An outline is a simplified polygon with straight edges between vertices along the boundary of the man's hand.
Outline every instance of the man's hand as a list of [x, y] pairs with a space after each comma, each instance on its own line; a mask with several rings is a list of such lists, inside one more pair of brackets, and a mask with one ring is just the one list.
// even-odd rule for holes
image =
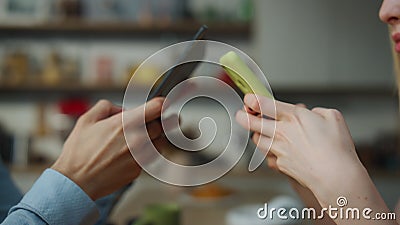
[[[64, 145], [63, 152], [51, 168], [63, 174], [76, 183], [94, 200], [111, 193], [126, 185], [139, 176], [141, 169], [132, 156], [126, 143], [123, 130], [122, 115], [122, 109], [105, 100], [101, 100], [91, 109], [79, 118], [77, 123]], [[157, 119], [161, 114], [161, 110], [164, 98], [156, 98], [139, 107], [128, 111], [124, 111], [127, 121], [131, 131], [136, 129], [141, 130], [146, 124], [149, 137], [153, 140], [158, 139], [162, 133], [162, 129], [160, 123]], [[139, 149], [149, 143], [147, 138], [142, 138], [143, 134], [138, 134], [138, 138], [129, 138], [133, 142], [128, 144]]]

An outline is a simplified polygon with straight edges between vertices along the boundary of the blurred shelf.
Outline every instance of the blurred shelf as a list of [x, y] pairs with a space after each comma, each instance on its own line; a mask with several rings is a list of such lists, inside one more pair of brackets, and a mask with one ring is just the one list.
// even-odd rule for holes
[[[182, 21], [167, 23], [158, 22], [142, 24], [131, 22], [96, 22], [78, 21], [52, 22], [28, 24], [0, 24], [0, 37], [6, 38], [24, 35], [29, 35], [29, 37], [45, 37], [62, 35], [83, 37], [92, 36], [97, 38], [106, 37], [128, 37], [130, 38], [138, 36], [161, 36], [166, 34], [185, 35], [192, 36], [203, 23], [195, 21]], [[210, 22], [205, 23], [209, 28], [207, 35], [207, 37], [221, 36], [242, 37], [247, 37], [250, 35], [251, 27], [249, 23], [239, 22]]]
[[397, 97], [397, 91], [394, 87], [376, 86], [371, 87], [365, 86], [366, 87], [354, 86], [329, 86], [329, 87], [320, 85], [322, 86], [298, 87], [279, 87], [273, 88], [273, 90], [275, 97], [284, 96], [298, 95], [303, 96], [311, 96], [320, 97], [318, 96], [327, 97], [331, 96], [333, 97], [337, 95], [342, 97], [345, 96], [355, 96], [359, 97], [361, 96], [370, 97], [374, 96], [387, 97]]
[[67, 94], [78, 93], [122, 93], [125, 91], [125, 87], [119, 85], [99, 84], [95, 85], [75, 84], [67, 84], [50, 86], [42, 85], [31, 85], [25, 84], [27, 85], [9, 86], [0, 85], [0, 94], [23, 94], [21, 93], [30, 94], [38, 94], [42, 93], [47, 94], [63, 93]]
[[110, 99], [123, 99], [125, 88], [120, 85], [95, 85], [73, 84], [63, 84], [65, 85], [51, 86], [28, 85], [10, 86], [0, 86], [0, 102], [19, 102], [56, 101], [68, 97], [82, 97], [89, 98], [93, 100], [105, 98]]
[[[334, 96], [343, 97], [347, 96], [368, 97], [390, 97], [397, 98], [397, 91], [395, 88], [385, 87], [319, 87], [312, 86], [314, 87], [278, 87], [273, 89], [275, 97], [298, 96], [305, 97], [336, 97]], [[0, 85], [0, 95], [21, 94], [41, 94], [39, 93], [48, 94], [58, 93], [60, 94], [83, 93], [101, 93], [110, 94], [114, 93], [116, 94], [120, 93], [123, 94], [127, 86], [104, 84], [89, 85], [81, 84], [66, 84], [54, 86], [38, 85], [30, 85], [26, 84], [24, 85], [12, 86]], [[209, 92], [219, 93], [221, 91], [214, 89]], [[148, 89], [144, 86], [137, 91], [141, 91]]]

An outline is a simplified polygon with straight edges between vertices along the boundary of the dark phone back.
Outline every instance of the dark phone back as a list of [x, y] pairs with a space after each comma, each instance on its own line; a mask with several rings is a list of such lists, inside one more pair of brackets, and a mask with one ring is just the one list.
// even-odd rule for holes
[[[151, 91], [147, 99], [148, 100], [158, 96], [167, 96], [168, 94], [176, 85], [190, 77], [190, 76], [197, 67], [199, 65], [200, 61], [187, 62], [182, 64], [182, 62], [189, 61], [194, 59], [198, 60], [203, 58], [205, 54], [204, 44], [193, 42], [185, 51], [181, 58], [176, 62], [174, 67], [170, 69], [161, 76], [159, 81], [156, 82], [156, 84]], [[199, 40], [203, 38], [206, 30], [209, 29], [204, 25], [200, 27], [200, 28], [192, 40]]]

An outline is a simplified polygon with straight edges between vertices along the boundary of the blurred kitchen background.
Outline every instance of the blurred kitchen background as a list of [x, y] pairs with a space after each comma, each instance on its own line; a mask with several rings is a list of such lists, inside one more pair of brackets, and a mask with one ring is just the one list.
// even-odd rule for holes
[[[399, 107], [387, 26], [380, 22], [378, 16], [380, 1], [313, 0], [291, 1], [264, 0], [15, 0], [0, 0], [0, 144], [2, 160], [7, 162], [18, 186], [24, 191], [28, 190], [41, 171], [52, 163], [61, 151], [63, 142], [73, 126], [76, 118], [84, 112], [96, 101], [105, 98], [121, 105], [125, 88], [132, 74], [142, 61], [155, 52], [171, 44], [190, 39], [202, 23], [209, 27], [206, 39], [221, 41], [237, 47], [254, 59], [265, 73], [277, 99], [297, 103], [304, 103], [309, 107], [321, 106], [337, 108], [344, 114], [356, 144], [358, 153], [373, 177], [391, 208], [400, 197], [399, 186], [400, 151], [398, 143]], [[245, 161], [220, 180], [202, 189], [173, 187], [157, 181], [150, 176], [142, 175], [134, 187], [128, 190], [113, 211], [109, 222], [115, 224], [128, 224], [131, 219], [141, 217], [149, 204], [173, 203], [179, 205], [181, 224], [242, 224], [233, 222], [240, 205], [259, 204], [275, 199], [278, 204], [284, 200], [275, 197], [289, 197], [294, 205], [297, 200], [284, 177], [269, 170], [265, 165], [253, 173], [246, 172], [247, 166]], [[189, 116], [198, 117], [201, 112], [213, 112], [215, 106], [204, 102], [192, 105]], [[156, 64], [146, 68], [150, 76], [159, 70]], [[149, 86], [148, 80], [143, 80], [143, 87]], [[185, 127], [197, 126], [195, 122]]]

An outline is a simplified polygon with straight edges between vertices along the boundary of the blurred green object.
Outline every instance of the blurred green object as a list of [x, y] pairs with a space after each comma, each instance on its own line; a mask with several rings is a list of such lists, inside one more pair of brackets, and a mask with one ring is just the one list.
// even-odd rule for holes
[[239, 19], [245, 22], [250, 22], [253, 18], [254, 14], [254, 10], [253, 1], [251, 0], [242, 0], [242, 1], [239, 14]]
[[131, 225], [179, 225], [180, 223], [180, 210], [178, 205], [174, 204], [170, 203], [172, 204], [158, 204], [150, 205], [145, 208], [144, 213], [141, 218], [140, 218], [135, 222]]

